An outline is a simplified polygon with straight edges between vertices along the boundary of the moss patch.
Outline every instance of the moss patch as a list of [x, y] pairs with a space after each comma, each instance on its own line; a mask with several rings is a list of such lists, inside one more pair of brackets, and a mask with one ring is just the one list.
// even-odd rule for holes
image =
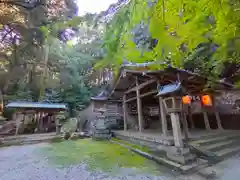
[[117, 142], [130, 147], [136, 149], [138, 149], [144, 152], [151, 153], [151, 152], [147, 146], [143, 146], [129, 143], [126, 141], [115, 138], [112, 138], [113, 141]]
[[153, 162], [142, 157], [117, 144], [110, 143], [109, 141], [94, 141], [90, 139], [83, 139], [75, 141], [65, 141], [51, 144], [50, 146], [42, 149], [40, 152], [47, 156], [51, 163], [58, 165], [64, 165], [77, 164], [83, 162], [88, 164], [89, 168], [93, 170], [99, 169], [105, 171], [111, 172], [116, 171], [119, 167], [126, 168], [133, 168], [140, 171], [144, 173], [144, 172], [159, 173], [159, 166]]

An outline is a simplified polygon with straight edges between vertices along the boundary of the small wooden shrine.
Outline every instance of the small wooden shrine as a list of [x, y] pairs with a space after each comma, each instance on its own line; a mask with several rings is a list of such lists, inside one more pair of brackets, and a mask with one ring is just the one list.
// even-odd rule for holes
[[22, 124], [35, 123], [36, 127], [35, 132], [41, 132], [39, 133], [45, 132], [49, 132], [50, 129], [56, 129], [56, 132], [59, 132], [59, 122], [57, 121], [56, 114], [61, 111], [65, 111], [67, 108], [65, 104], [49, 103], [29, 102], [11, 102], [5, 106], [7, 107], [5, 108], [12, 108], [16, 109], [15, 113], [13, 116], [13, 120], [16, 120], [16, 136], [19, 132], [19, 128]]
[[[119, 128], [122, 124], [123, 126], [122, 119], [122, 115], [121, 100], [111, 99], [109, 98], [109, 94], [110, 94], [107, 90], [103, 90], [96, 96], [91, 98], [92, 102], [93, 109], [93, 113], [96, 113], [97, 119], [106, 119], [106, 122], [104, 123], [109, 124], [106, 126], [109, 126], [114, 129]], [[104, 112], [103, 110], [104, 108]]]

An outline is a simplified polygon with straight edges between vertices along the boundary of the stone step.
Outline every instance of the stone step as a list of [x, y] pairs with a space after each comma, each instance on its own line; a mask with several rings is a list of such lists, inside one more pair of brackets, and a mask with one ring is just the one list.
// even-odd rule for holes
[[[201, 168], [199, 167], [204, 167], [207, 165], [207, 161], [199, 158], [196, 161], [190, 162], [184, 165], [177, 162], [173, 161], [169, 159], [165, 156], [165, 152], [164, 154], [160, 153], [151, 153], [149, 152], [144, 154], [148, 154], [149, 157], [146, 158], [153, 160], [159, 164], [164, 165], [172, 169], [173, 170], [181, 171], [182, 172], [186, 172], [191, 171], [197, 169]], [[112, 140], [111, 141], [115, 142], [118, 144], [131, 147], [131, 145], [129, 144], [136, 145], [140, 146], [139, 145], [135, 143], [131, 143], [130, 141], [122, 140], [123, 139], [119, 140], [118, 138], [118, 141]], [[125, 144], [127, 143], [128, 145]]]
[[236, 140], [225, 140], [227, 141], [218, 142], [220, 143], [215, 143], [208, 145], [202, 146], [203, 149], [210, 151], [219, 150], [217, 149], [222, 149], [227, 146], [229, 146], [238, 141]]
[[110, 134], [112, 132], [108, 130], [96, 130], [93, 132], [98, 133]]
[[220, 157], [225, 157], [230, 156], [239, 152], [240, 152], [240, 146], [235, 146], [237, 147], [226, 148], [219, 151], [215, 152], [216, 155]]
[[211, 134], [206, 133], [204, 136], [204, 134], [198, 138], [194, 139], [197, 140], [206, 140], [212, 138], [216, 138], [224, 136], [231, 136], [240, 135], [240, 131], [236, 131], [235, 133], [235, 131], [231, 132], [222, 130], [223, 131], [218, 130], [220, 131], [214, 133], [214, 132]]
[[211, 144], [219, 142], [223, 142], [221, 141], [228, 139], [232, 139], [240, 137], [240, 134], [232, 134], [228, 135], [223, 135], [216, 137], [212, 138], [202, 139], [190, 142], [190, 144], [193, 144], [195, 146], [199, 146]]

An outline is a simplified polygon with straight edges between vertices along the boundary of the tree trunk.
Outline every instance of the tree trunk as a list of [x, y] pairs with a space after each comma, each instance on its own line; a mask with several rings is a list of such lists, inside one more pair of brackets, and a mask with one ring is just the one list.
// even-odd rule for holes
[[73, 103], [69, 103], [69, 115], [70, 117], [74, 117], [74, 112], [75, 104]]
[[48, 60], [49, 50], [49, 46], [50, 45], [46, 44], [43, 46], [44, 60], [44, 67], [43, 74], [41, 80], [39, 97], [39, 101], [43, 100], [44, 93], [45, 89], [45, 80], [47, 75], [47, 71], [48, 65], [47, 67]]
[[3, 98], [3, 94], [1, 90], [0, 91], [0, 115], [4, 114], [3, 113], [3, 106], [4, 108], [3, 101], [4, 103]]

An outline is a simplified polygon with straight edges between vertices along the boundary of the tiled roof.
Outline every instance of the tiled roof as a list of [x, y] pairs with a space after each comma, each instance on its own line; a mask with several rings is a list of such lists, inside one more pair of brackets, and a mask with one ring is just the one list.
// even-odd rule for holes
[[67, 109], [67, 106], [65, 104], [53, 103], [49, 103], [33, 102], [11, 102], [5, 106], [7, 107], [5, 108], [37, 108], [35, 109], [39, 108], [40, 110], [40, 108], [45, 109]]

